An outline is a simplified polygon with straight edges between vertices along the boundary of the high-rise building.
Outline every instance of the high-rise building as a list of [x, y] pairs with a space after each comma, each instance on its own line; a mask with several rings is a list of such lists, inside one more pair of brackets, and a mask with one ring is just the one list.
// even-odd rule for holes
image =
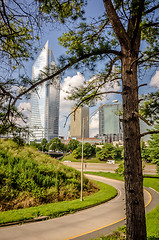
[[107, 104], [102, 107], [99, 111], [99, 135], [105, 137], [105, 141], [110, 142], [122, 140], [122, 131], [123, 133], [122, 127], [122, 123], [121, 125], [119, 113], [122, 108], [121, 104], [119, 103], [116, 104]]
[[[120, 112], [122, 109], [122, 104], [120, 103], [116, 103], [118, 104], [107, 104], [100, 109], [99, 112], [99, 136], [102, 137], [103, 141], [104, 142], [108, 142], [110, 143], [115, 141], [120, 142], [118, 141], [123, 140], [123, 130], [122, 123], [120, 120]], [[140, 127], [140, 132], [141, 134], [148, 131], [153, 129], [153, 126], [148, 126], [143, 120], [139, 119]], [[147, 136], [142, 137], [142, 140], [146, 141], [150, 139], [150, 135], [145, 135]]]
[[[40, 142], [45, 137], [49, 142], [53, 137], [58, 137], [59, 123], [59, 111], [60, 89], [60, 75], [54, 78], [45, 82], [38, 86], [38, 88], [31, 92], [31, 110], [30, 123], [30, 127], [32, 134], [29, 141], [35, 141]], [[38, 81], [53, 73], [57, 70], [57, 68], [53, 54], [51, 48], [49, 49], [48, 40], [45, 45], [36, 60], [32, 68], [32, 79], [34, 82]]]
[[[73, 138], [81, 138], [82, 136], [82, 134], [84, 138], [89, 138], [89, 108], [87, 107], [81, 107], [76, 110], [75, 114], [71, 114], [71, 118], [70, 131], [70, 137]], [[71, 112], [75, 109], [73, 108], [72, 107]], [[84, 123], [84, 127], [83, 129], [83, 125]], [[84, 133], [84, 136], [83, 134]]]

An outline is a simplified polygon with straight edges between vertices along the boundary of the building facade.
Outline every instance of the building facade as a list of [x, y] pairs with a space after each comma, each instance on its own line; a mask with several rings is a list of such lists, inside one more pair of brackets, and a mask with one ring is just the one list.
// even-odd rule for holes
[[119, 103], [115, 104], [107, 104], [102, 107], [99, 111], [99, 136], [103, 137], [105, 142], [109, 142], [109, 143], [117, 141], [122, 141], [123, 137], [122, 123], [120, 121], [120, 112], [122, 108], [122, 105]]
[[[60, 90], [60, 76], [58, 76], [53, 79], [47, 81], [38, 86], [38, 88], [31, 92], [31, 108], [30, 123], [30, 127], [32, 134], [30, 137], [30, 141], [35, 141], [40, 142], [45, 137], [49, 142], [53, 137], [58, 137], [59, 131], [59, 112]], [[36, 60], [32, 68], [32, 80], [35, 82], [46, 77], [49, 73], [49, 75], [55, 72], [57, 68], [54, 57], [52, 51], [49, 47], [48, 40], [45, 45]]]
[[[82, 135], [85, 138], [89, 138], [89, 108], [87, 107], [81, 107], [77, 109], [75, 113], [71, 114], [71, 118], [70, 131], [70, 138], [82, 138]], [[71, 113], [74, 109], [75, 108], [71, 108]], [[84, 129], [83, 127], [84, 125]]]

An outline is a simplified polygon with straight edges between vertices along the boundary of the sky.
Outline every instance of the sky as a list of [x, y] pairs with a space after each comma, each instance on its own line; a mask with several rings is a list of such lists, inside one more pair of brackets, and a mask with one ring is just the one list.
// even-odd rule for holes
[[[66, 117], [70, 112], [71, 106], [75, 103], [71, 101], [65, 100], [66, 95], [67, 97], [66, 91], [70, 91], [73, 87], [82, 85], [85, 79], [89, 80], [89, 77], [88, 73], [84, 74], [80, 72], [80, 68], [78, 71], [73, 69], [71, 71], [67, 71], [61, 79], [60, 105], [60, 115], [59, 120], [60, 124], [59, 129], [59, 135], [66, 137], [69, 125], [70, 120], [69, 119], [66, 126], [64, 129], [64, 125]], [[43, 33], [40, 40], [39, 49], [39, 53], [35, 54], [35, 59], [39, 56], [40, 51], [48, 40], [54, 55], [57, 64], [58, 66], [58, 60], [61, 55], [65, 53], [65, 49], [58, 44], [58, 39], [62, 34], [63, 32], [68, 31], [67, 27], [60, 26], [58, 23], [53, 26], [44, 26]], [[148, 85], [140, 90], [140, 94], [156, 91], [157, 88], [159, 88], [159, 71], [152, 69], [143, 75], [143, 79], [141, 79], [141, 83], [146, 80]], [[88, 4], [86, 12], [86, 15], [91, 18], [93, 16], [101, 16], [104, 11], [103, 1], [98, 1], [98, 5], [96, 0], [88, 0]], [[99, 127], [98, 129], [99, 124], [98, 113], [90, 120], [90, 137], [92, 137], [99, 133]], [[110, 94], [108, 98], [102, 103], [110, 102], [116, 99], [120, 102], [121, 101], [121, 97], [114, 94]], [[29, 102], [24, 101], [19, 104], [19, 108], [26, 110], [30, 108]], [[32, 60], [27, 65], [27, 71], [29, 76], [31, 77], [32, 71], [32, 66], [36, 60]], [[93, 108], [90, 108], [90, 113], [99, 108], [100, 101], [99, 104]], [[113, 90], [120, 91], [120, 87], [116, 85]]]

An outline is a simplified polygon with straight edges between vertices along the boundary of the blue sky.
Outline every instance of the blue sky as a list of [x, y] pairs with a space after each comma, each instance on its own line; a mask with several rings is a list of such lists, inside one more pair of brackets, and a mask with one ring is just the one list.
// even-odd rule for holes
[[[65, 118], [64, 116], [68, 114], [70, 111], [71, 106], [71, 102], [67, 102], [63, 99], [65, 95], [66, 94], [62, 91], [64, 90], [68, 90], [70, 86], [68, 85], [77, 86], [76, 84], [82, 84], [85, 78], [88, 79], [88, 74], [86, 75], [81, 75], [80, 70], [79, 68], [79, 71], [71, 70], [66, 72], [66, 73], [62, 78], [61, 88], [62, 88], [61, 94], [60, 117], [60, 135], [62, 135], [66, 136], [69, 123], [69, 121], [66, 127], [67, 128], [63, 128]], [[67, 27], [61, 26], [58, 22], [54, 25], [44, 26], [44, 31], [40, 39], [39, 52], [40, 54], [40, 49], [42, 49], [48, 39], [53, 52], [57, 65], [58, 63], [58, 57], [65, 53], [65, 49], [58, 44], [58, 37], [60, 37], [61, 36], [63, 32], [68, 31]], [[159, 72], [156, 72], [156, 69], [151, 69], [151, 71], [144, 73], [144, 74], [141, 80], [140, 79], [141, 84], [146, 81], [148, 85], [148, 86], [144, 87], [140, 90], [140, 94], [156, 91], [156, 87], [150, 86], [149, 84], [151, 81], [153, 76], [154, 78], [154, 86], [158, 86], [159, 88]], [[100, 15], [104, 13], [104, 10], [103, 1], [92, 0], [88, 0], [88, 5], [86, 11], [86, 12], [87, 17], [102, 16]], [[98, 115], [99, 114], [95, 115], [90, 124], [91, 131], [91, 135], [89, 136], [93, 136], [98, 133]], [[31, 61], [26, 65], [28, 74], [31, 78], [32, 66], [35, 60], [33, 61]], [[111, 101], [117, 98], [120, 102], [121, 101], [121, 97], [113, 95], [112, 95], [104, 102]], [[95, 110], [93, 109], [95, 108], [91, 109], [90, 108], [90, 113]], [[35, 59], [38, 55], [39, 54], [35, 55]], [[95, 107], [98, 108], [98, 106]]]

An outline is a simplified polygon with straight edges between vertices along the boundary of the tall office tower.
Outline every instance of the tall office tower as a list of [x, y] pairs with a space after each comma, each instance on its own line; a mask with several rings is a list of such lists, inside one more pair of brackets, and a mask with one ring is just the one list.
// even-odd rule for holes
[[[30, 141], [35, 141], [39, 142], [45, 137], [49, 142], [53, 137], [58, 137], [59, 121], [59, 111], [60, 89], [60, 75], [54, 78], [45, 82], [38, 86], [38, 88], [31, 92], [31, 107], [30, 126], [33, 136], [30, 137]], [[55, 72], [57, 68], [53, 54], [51, 48], [49, 49], [48, 40], [45, 45], [36, 60], [32, 68], [32, 80], [35, 82], [46, 77], [49, 73], [49, 75]]]
[[105, 136], [105, 141], [110, 142], [122, 140], [122, 135], [123, 131], [122, 129], [122, 125], [120, 121], [119, 112], [122, 108], [122, 105], [119, 103], [115, 104], [108, 104], [102, 107], [99, 111], [99, 135], [101, 136]]
[[[70, 133], [70, 137], [73, 138], [81, 138], [83, 133], [82, 131], [84, 131], [84, 136], [82, 137], [87, 138], [89, 138], [89, 108], [87, 107], [81, 107], [76, 110], [75, 115], [73, 113], [71, 116]], [[72, 112], [74, 108], [72, 108], [71, 111]], [[84, 124], [84, 129], [83, 126], [83, 122]]]

